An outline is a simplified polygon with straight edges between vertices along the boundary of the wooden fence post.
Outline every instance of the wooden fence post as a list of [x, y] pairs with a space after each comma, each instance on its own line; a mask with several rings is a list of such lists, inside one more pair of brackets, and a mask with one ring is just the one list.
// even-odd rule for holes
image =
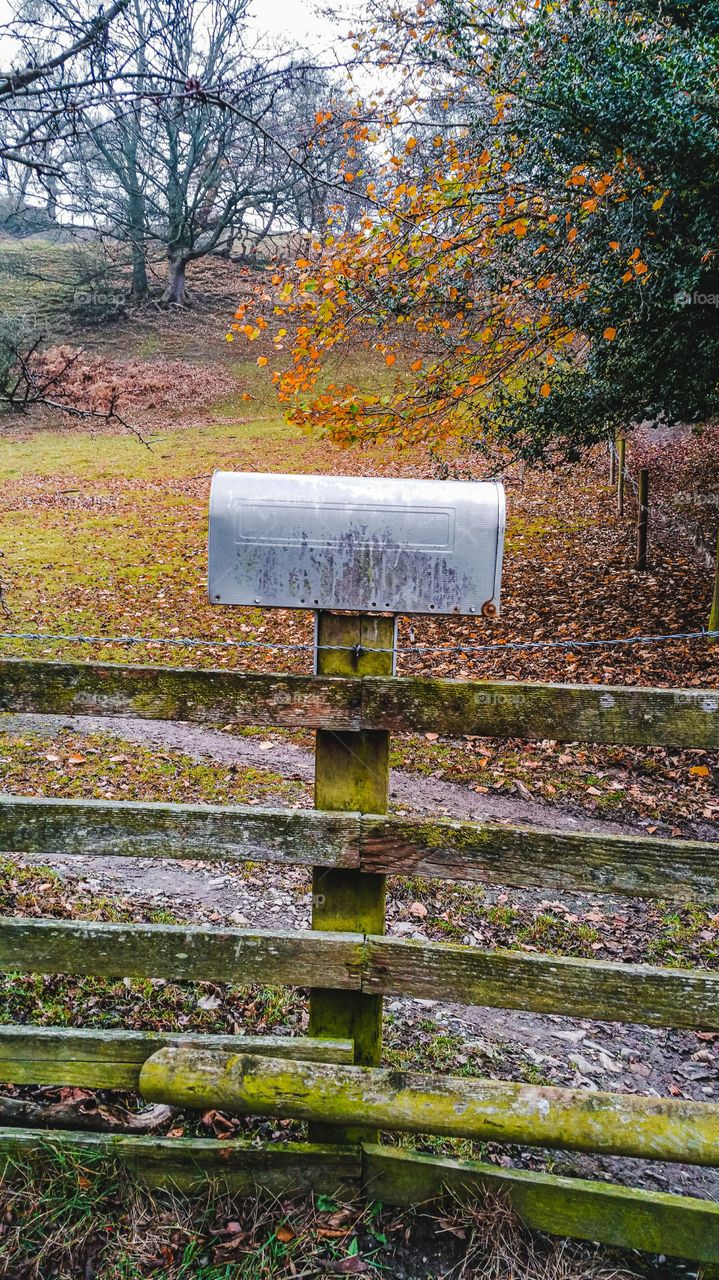
[[[315, 806], [319, 809], [383, 814], [387, 811], [389, 787], [389, 732], [382, 730], [341, 732], [319, 729], [316, 735]], [[317, 674], [343, 676], [392, 675], [395, 620], [391, 617], [319, 613], [317, 629]], [[385, 875], [316, 866], [313, 872], [312, 928], [317, 929], [383, 934], [385, 927]], [[377, 1067], [382, 1059], [382, 997], [347, 991], [312, 989], [310, 993], [310, 1035], [336, 1039], [342, 1027], [341, 1037], [355, 1040], [355, 1064]], [[311, 1142], [377, 1141], [371, 1130], [313, 1123], [309, 1130]], [[322, 645], [341, 647], [323, 650]]]
[[609, 482], [612, 487], [616, 483], [616, 452], [614, 439], [610, 438], [608, 442], [609, 458]]
[[626, 456], [626, 437], [620, 437], [617, 443], [618, 449], [617, 502], [618, 513], [619, 517], [624, 517], [624, 511], [625, 476]]
[[[708, 631], [719, 631], [719, 532], [717, 538], [717, 542], [716, 561], [712, 602], [708, 624]], [[712, 643], [717, 643], [716, 637], [709, 641]]]
[[643, 571], [647, 569], [647, 548], [649, 507], [649, 473], [647, 468], [641, 468], [639, 474], [638, 504], [637, 549], [636, 569]]

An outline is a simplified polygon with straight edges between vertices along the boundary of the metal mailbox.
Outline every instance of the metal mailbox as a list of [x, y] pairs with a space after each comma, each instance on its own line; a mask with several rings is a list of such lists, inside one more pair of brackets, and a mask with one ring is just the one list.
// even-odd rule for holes
[[211, 603], [369, 612], [373, 610], [397, 613], [475, 614], [493, 617], [498, 613], [505, 523], [504, 486], [493, 482], [442, 481], [395, 478], [216, 472], [212, 481], [209, 529], [209, 595]]

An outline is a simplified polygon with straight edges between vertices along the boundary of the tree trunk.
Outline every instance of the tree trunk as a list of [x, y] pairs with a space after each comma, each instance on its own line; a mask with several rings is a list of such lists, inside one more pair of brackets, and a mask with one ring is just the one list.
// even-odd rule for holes
[[137, 183], [134, 167], [134, 154], [131, 158], [133, 187], [130, 192], [128, 203], [128, 228], [132, 249], [132, 264], [131, 297], [133, 302], [139, 303], [145, 301], [149, 295], [149, 286], [146, 263], [146, 226], [144, 197]]
[[133, 245], [132, 266], [131, 295], [132, 301], [138, 303], [147, 299], [149, 295], [149, 286], [144, 253], [141, 247], [135, 244]]
[[185, 258], [169, 258], [168, 282], [162, 298], [163, 303], [167, 305], [173, 304], [183, 306], [188, 304], [189, 298], [186, 288], [185, 272], [187, 264]]

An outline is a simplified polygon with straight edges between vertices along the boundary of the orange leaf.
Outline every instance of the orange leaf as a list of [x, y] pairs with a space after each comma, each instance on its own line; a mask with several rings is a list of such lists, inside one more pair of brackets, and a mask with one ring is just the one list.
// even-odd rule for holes
[[423, 366], [423, 361], [420, 359], [418, 359], [411, 364], [411, 371], [417, 372], [421, 370]]
[[385, 358], [386, 365], [391, 366], [395, 364], [396, 360], [396, 356], [393, 354], [388, 354]]
[[705, 765], [699, 765], [690, 767], [690, 774], [697, 777], [710, 777], [710, 769]]
[[551, 390], [550, 384], [545, 382], [541, 385], [540, 390], [540, 396], [546, 397], [550, 394]]
[[604, 330], [603, 335], [604, 339], [608, 341], [612, 341], [616, 336], [617, 331], [615, 327], [609, 326]]
[[264, 356], [257, 357], [257, 365], [262, 367], [268, 364], [268, 358]]

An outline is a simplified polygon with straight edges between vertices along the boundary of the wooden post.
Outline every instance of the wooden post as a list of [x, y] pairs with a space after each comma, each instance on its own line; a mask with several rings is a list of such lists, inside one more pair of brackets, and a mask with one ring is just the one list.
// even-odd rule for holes
[[[713, 592], [713, 596], [708, 625], [709, 631], [719, 631], [719, 533], [718, 533], [715, 571]], [[710, 643], [718, 643], [717, 637], [710, 640]]]
[[[315, 808], [380, 814], [387, 812], [389, 788], [389, 733], [381, 729], [338, 733], [320, 729], [316, 733]], [[393, 670], [394, 617], [321, 613], [317, 614], [318, 674], [344, 676], [391, 675]], [[313, 872], [313, 929], [383, 934], [385, 929], [385, 875], [316, 866]], [[382, 1058], [382, 997], [347, 991], [312, 989], [310, 993], [310, 1035], [335, 1039], [341, 1026], [343, 1038], [355, 1040], [355, 1064], [378, 1067]], [[373, 1130], [316, 1123], [309, 1128], [311, 1142], [377, 1141]], [[322, 645], [342, 646], [323, 650]], [[366, 652], [377, 648], [387, 652]]]
[[608, 442], [609, 456], [609, 482], [612, 487], [616, 482], [616, 459], [615, 442], [611, 437]]
[[618, 452], [617, 500], [618, 516], [624, 517], [625, 468], [626, 464], [626, 437], [620, 437], [617, 442]]
[[642, 468], [639, 473], [638, 507], [637, 542], [637, 553], [636, 566], [637, 570], [643, 571], [647, 569], [647, 547], [649, 506], [649, 474], [648, 469]]

